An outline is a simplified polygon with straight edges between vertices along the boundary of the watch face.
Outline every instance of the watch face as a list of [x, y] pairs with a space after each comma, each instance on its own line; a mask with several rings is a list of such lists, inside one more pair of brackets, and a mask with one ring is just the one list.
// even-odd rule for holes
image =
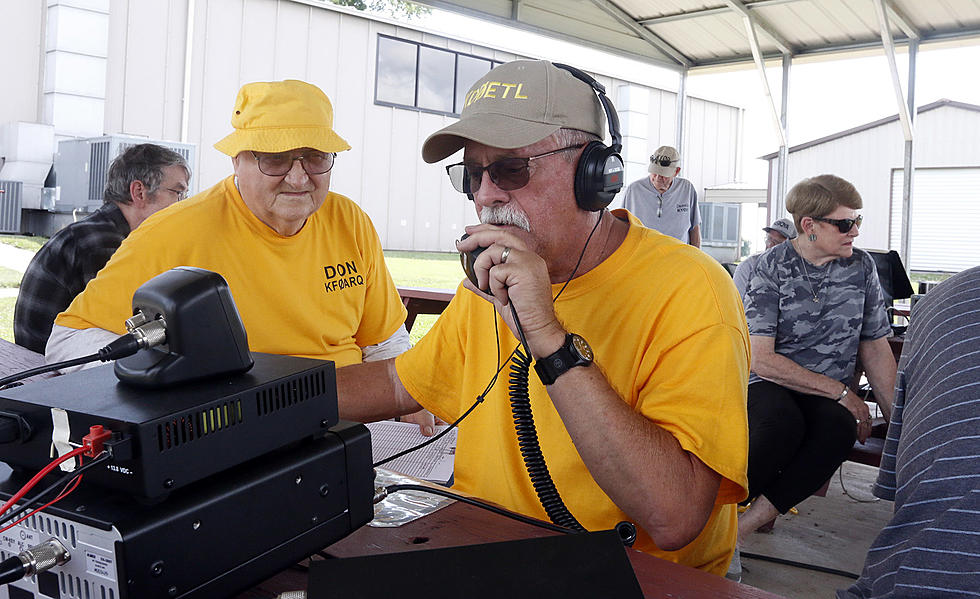
[[593, 351], [585, 339], [578, 335], [572, 334], [572, 347], [582, 358], [590, 362], [593, 361]]

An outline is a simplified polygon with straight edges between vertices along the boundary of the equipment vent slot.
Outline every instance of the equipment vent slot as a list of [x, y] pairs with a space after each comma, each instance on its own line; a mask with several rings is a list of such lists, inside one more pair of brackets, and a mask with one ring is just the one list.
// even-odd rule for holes
[[324, 372], [321, 370], [304, 376], [295, 378], [287, 382], [265, 388], [256, 393], [257, 412], [259, 416], [266, 416], [318, 396], [325, 392], [326, 384]]
[[241, 400], [236, 400], [217, 404], [202, 410], [174, 417], [163, 423], [159, 424], [157, 432], [159, 451], [163, 452], [200, 439], [240, 423], [244, 420]]
[[114, 156], [110, 156], [110, 144], [108, 140], [93, 142], [90, 147], [89, 193], [88, 201], [102, 201], [108, 170], [110, 163]]

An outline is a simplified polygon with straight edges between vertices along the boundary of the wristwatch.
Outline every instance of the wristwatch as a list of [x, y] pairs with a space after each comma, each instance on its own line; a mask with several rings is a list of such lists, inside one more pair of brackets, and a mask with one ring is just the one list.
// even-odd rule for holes
[[568, 333], [563, 344], [555, 353], [536, 361], [534, 367], [540, 379], [544, 385], [551, 385], [563, 374], [573, 367], [590, 365], [593, 361], [593, 351], [585, 339], [576, 334]]
[[843, 401], [849, 394], [849, 388], [846, 384], [843, 389], [837, 398], [837, 402], [839, 403]]

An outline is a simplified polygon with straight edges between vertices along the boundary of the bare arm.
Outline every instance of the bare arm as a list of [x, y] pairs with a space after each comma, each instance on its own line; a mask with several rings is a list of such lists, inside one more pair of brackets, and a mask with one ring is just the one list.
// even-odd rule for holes
[[701, 245], [700, 225], [697, 225], [690, 229], [689, 234], [689, 244], [700, 249]]
[[[596, 481], [617, 506], [632, 517], [648, 532], [659, 547], [666, 550], [676, 550], [688, 544], [700, 533], [710, 516], [721, 481], [721, 475], [712, 470], [694, 455], [684, 450], [674, 436], [632, 410], [612, 388], [598, 367], [594, 365], [585, 368], [573, 368], [548, 387], [548, 392], [580, 455]], [[550, 354], [564, 341], [564, 332], [556, 330], [549, 345], [544, 340], [535, 342], [538, 348], [554, 346], [554, 350], [532, 350], [536, 358]]]
[[[659, 548], [676, 550], [691, 542], [701, 531], [710, 516], [721, 481], [721, 476], [683, 448], [674, 436], [632, 409], [610, 385], [598, 365], [572, 368], [546, 388], [578, 452], [593, 478], [614, 503], [649, 533]], [[509, 327], [515, 330], [509, 303], [514, 302], [533, 357], [540, 358], [556, 351], [564, 342], [566, 330], [556, 318], [552, 304], [550, 280], [545, 263], [537, 254], [527, 249], [521, 240], [492, 226], [467, 227], [470, 237], [459, 244], [462, 252], [478, 246], [488, 247], [476, 261], [477, 275], [482, 287], [489, 283], [493, 296], [482, 294], [485, 299], [493, 302]], [[511, 248], [506, 263], [499, 262], [504, 247]], [[475, 292], [480, 292], [467, 280], [463, 285]]]
[[[775, 352], [775, 338], [758, 335], [750, 335], [752, 355], [752, 371], [762, 378], [792, 390], [807, 394], [837, 399], [845, 387], [841, 382], [803, 367], [792, 360]], [[853, 414], [858, 425], [858, 438], [863, 443], [870, 433], [870, 411], [855, 391], [851, 390], [841, 404]], [[894, 385], [894, 373], [891, 384]]]
[[337, 380], [339, 411], [341, 418], [358, 422], [372, 422], [416, 412], [420, 409], [419, 405], [409, 394], [398, 377], [393, 358], [384, 360], [346, 366], [337, 370]]
[[890, 420], [893, 405], [897, 366], [887, 336], [878, 339], [859, 342], [858, 354], [874, 393], [877, 402], [884, 414], [886, 420]]

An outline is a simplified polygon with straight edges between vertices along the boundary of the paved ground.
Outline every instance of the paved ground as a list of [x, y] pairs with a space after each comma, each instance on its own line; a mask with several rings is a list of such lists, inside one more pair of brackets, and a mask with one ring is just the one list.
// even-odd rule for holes
[[[799, 514], [779, 517], [772, 533], [753, 534], [742, 551], [817, 565], [857, 574], [861, 572], [868, 547], [891, 516], [893, 508], [892, 502], [877, 500], [871, 494], [871, 487], [877, 475], [877, 468], [845, 461], [841, 471], [834, 475], [826, 497], [810, 497], [798, 506]], [[849, 586], [851, 579], [844, 577], [743, 557], [743, 583], [793, 599], [832, 598], [836, 589]], [[844, 487], [853, 498], [844, 493]]]
[[15, 247], [4, 243], [0, 243], [0, 265], [17, 271], [23, 273], [26, 269], [28, 264], [33, 256], [33, 252]]

